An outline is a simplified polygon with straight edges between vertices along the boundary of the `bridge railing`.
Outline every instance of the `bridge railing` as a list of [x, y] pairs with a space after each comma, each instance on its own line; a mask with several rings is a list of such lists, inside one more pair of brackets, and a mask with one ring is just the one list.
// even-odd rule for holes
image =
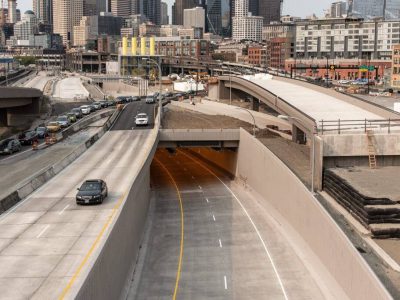
[[399, 131], [400, 125], [400, 119], [392, 119], [374, 119], [352, 120], [345, 120], [341, 119], [333, 120], [320, 120], [317, 127], [318, 133], [323, 134], [330, 134], [335, 133], [337, 134], [354, 132], [354, 131], [359, 133], [362, 132], [366, 133], [368, 129], [369, 130], [377, 131], [377, 132], [390, 134], [393, 131]]

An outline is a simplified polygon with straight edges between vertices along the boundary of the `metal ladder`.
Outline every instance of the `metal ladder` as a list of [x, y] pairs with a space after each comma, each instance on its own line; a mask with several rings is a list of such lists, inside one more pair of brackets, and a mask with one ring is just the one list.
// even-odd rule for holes
[[376, 150], [373, 143], [373, 132], [372, 130], [368, 130], [366, 131], [367, 143], [368, 155], [369, 161], [369, 165], [370, 169], [375, 169], [377, 168], [376, 155]]

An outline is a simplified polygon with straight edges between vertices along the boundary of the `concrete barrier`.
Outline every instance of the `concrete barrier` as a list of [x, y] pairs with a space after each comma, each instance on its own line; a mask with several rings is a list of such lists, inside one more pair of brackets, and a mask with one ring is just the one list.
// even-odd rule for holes
[[116, 215], [110, 225], [110, 232], [103, 240], [99, 246], [100, 251], [98, 255], [94, 260], [88, 263], [87, 272], [76, 296], [74, 294], [75, 299], [95, 299], [99, 300], [118, 299], [125, 299], [129, 289], [131, 276], [134, 269], [144, 231], [144, 228], [150, 201], [150, 166], [158, 144], [159, 121], [157, 120], [155, 126], [146, 144], [144, 145], [140, 154], [145, 158], [142, 164], [137, 171], [137, 175], [133, 178], [131, 187]]
[[245, 180], [247, 185], [257, 192], [274, 207], [298, 238], [316, 260], [320, 262], [323, 272], [320, 276], [324, 281], [324, 273], [326, 278], [333, 278], [337, 284], [350, 299], [391, 299], [390, 295], [370, 268], [335, 222], [303, 184], [280, 160], [260, 142], [252, 137], [247, 131], [241, 130], [236, 177]]
[[52, 165], [41, 170], [29, 178], [23, 183], [14, 191], [7, 196], [0, 200], [0, 214], [4, 212], [9, 209], [20, 201], [24, 198], [43, 185], [75, 160], [98, 140], [103, 136], [105, 132], [109, 129], [120, 113], [118, 111], [114, 111], [114, 113], [110, 116], [108, 120], [100, 131], [87, 140], [87, 141], [76, 148], [69, 154], [58, 162]]

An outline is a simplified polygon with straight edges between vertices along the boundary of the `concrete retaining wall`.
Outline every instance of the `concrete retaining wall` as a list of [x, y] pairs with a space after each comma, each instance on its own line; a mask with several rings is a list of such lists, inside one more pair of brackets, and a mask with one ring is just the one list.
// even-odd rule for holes
[[241, 130], [236, 176], [245, 180], [248, 185], [269, 201], [282, 217], [306, 244], [319, 261], [323, 264], [324, 268], [342, 289], [349, 299], [390, 299], [391, 297], [373, 272], [335, 222], [295, 175], [271, 152], [267, 148], [245, 131]]
[[111, 230], [109, 234], [99, 247], [101, 250], [97, 258], [87, 268], [89, 271], [75, 298], [76, 299], [95, 299], [99, 300], [120, 299], [125, 299], [130, 285], [130, 280], [136, 260], [144, 231], [145, 222], [150, 201], [150, 166], [157, 148], [158, 140], [159, 122], [157, 121], [151, 137], [143, 147], [141, 155], [146, 158], [138, 169], [137, 175], [133, 180], [129, 193], [123, 202], [112, 222], [110, 226]]
[[[102, 129], [83, 144], [74, 149], [71, 153], [53, 165], [46, 168], [40, 171], [29, 178], [15, 191], [11, 193], [11, 194], [0, 200], [0, 214], [4, 212], [9, 209], [20, 201], [24, 198], [43, 185], [75, 160], [98, 140], [104, 135], [104, 134], [111, 126], [116, 119], [120, 111], [115, 111], [104, 125]], [[93, 118], [91, 122], [94, 122]], [[82, 125], [77, 125], [78, 126], [84, 126]]]
[[[321, 137], [324, 142], [324, 157], [332, 157], [355, 156], [367, 156], [368, 154], [366, 134], [342, 134], [338, 135], [322, 135]], [[373, 142], [376, 150], [376, 154], [385, 156], [396, 155], [400, 155], [400, 133], [394, 133], [390, 134], [384, 133], [377, 133], [373, 135]]]

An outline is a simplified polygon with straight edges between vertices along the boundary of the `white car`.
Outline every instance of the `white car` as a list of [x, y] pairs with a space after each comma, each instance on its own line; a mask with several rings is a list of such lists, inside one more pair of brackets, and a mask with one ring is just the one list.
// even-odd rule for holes
[[146, 113], [140, 113], [138, 114], [137, 114], [135, 118], [136, 120], [135, 119], [135, 124], [138, 126], [147, 126], [148, 124], [148, 117]]
[[86, 105], [82, 105], [84, 106], [80, 106], [81, 112], [82, 110], [82, 114], [86, 115], [90, 114], [91, 110], [90, 106]]

